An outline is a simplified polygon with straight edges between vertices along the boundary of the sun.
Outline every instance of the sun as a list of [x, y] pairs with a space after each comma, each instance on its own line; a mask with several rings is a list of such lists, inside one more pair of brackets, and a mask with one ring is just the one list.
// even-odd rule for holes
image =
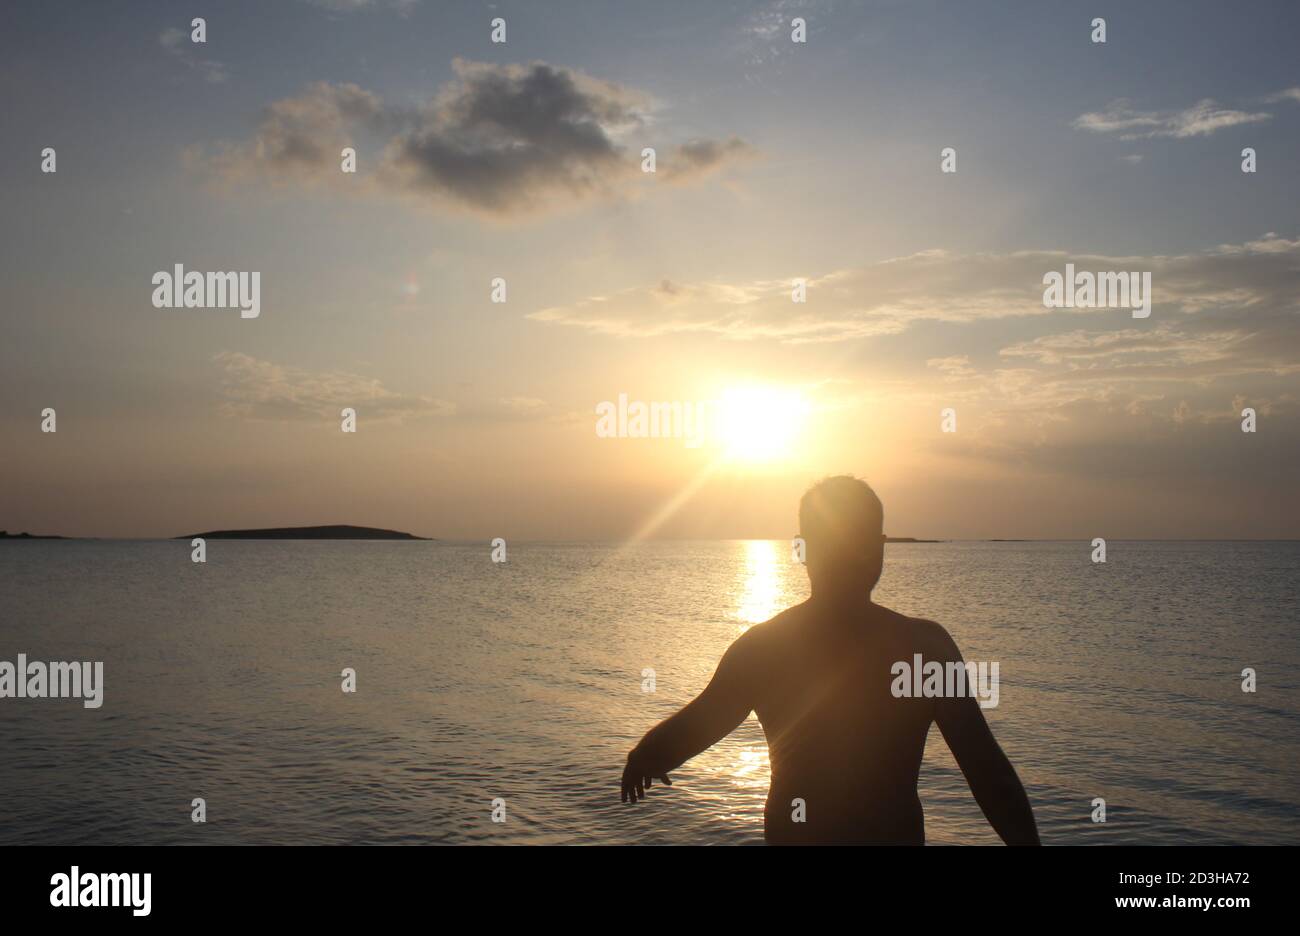
[[719, 398], [715, 430], [725, 457], [734, 462], [757, 463], [769, 462], [784, 458], [792, 454], [808, 413], [808, 404], [799, 392], [791, 389], [765, 386], [735, 387], [724, 391]]

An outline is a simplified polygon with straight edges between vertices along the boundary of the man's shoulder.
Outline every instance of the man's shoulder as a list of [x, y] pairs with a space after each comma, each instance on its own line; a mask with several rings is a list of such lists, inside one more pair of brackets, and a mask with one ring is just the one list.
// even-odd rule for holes
[[955, 648], [955, 644], [947, 629], [937, 622], [930, 619], [905, 615], [882, 606], [877, 606], [888, 617], [892, 624], [905, 634], [911, 643], [927, 655], [936, 657], [946, 655]]
[[808, 599], [787, 608], [762, 623], [750, 628], [750, 632], [761, 629], [760, 633], [768, 634], [796, 627], [803, 623], [811, 612], [811, 603]]
[[735, 644], [743, 644], [754, 647], [768, 644], [790, 634], [798, 628], [807, 615], [807, 601], [787, 608], [767, 620], [749, 627], [736, 639]]

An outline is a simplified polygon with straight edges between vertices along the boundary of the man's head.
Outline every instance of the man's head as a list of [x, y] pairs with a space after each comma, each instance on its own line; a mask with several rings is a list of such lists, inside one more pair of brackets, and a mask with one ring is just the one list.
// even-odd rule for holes
[[882, 571], [884, 538], [883, 529], [883, 506], [875, 493], [864, 481], [844, 475], [824, 479], [808, 490], [801, 499], [799, 512], [800, 534], [805, 544], [805, 560], [814, 593], [870, 591], [878, 581]]

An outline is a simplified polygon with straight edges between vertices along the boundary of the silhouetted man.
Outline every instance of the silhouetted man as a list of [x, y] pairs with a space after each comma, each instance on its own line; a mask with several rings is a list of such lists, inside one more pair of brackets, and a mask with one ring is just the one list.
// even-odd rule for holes
[[[824, 480], [805, 493], [800, 505], [800, 525], [812, 597], [744, 633], [728, 648], [707, 688], [687, 706], [649, 731], [629, 756], [622, 780], [622, 800], [635, 804], [654, 778], [669, 784], [668, 773], [730, 733], [754, 710], [770, 745], [771, 784], [765, 811], [765, 839], [772, 844], [821, 843], [924, 844], [924, 818], [916, 789], [929, 724], [936, 721], [986, 817], [1006, 844], [1039, 844], [1033, 813], [1017, 774], [992, 735], [975, 696], [897, 697], [897, 663], [912, 666], [918, 653], [924, 663], [963, 665], [959, 650], [942, 626], [927, 620], [906, 617], [871, 602], [870, 595], [882, 572], [884, 543], [882, 503], [868, 485], [854, 477], [842, 476]], [[794, 799], [803, 800], [802, 822], [795, 821]]]

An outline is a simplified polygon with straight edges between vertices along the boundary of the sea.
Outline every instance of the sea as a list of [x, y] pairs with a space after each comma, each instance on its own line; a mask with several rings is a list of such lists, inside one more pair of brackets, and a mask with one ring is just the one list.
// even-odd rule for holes
[[[66, 541], [0, 542], [0, 660], [101, 661], [103, 705], [88, 709], [77, 699], [0, 698], [0, 844], [761, 844], [769, 768], [764, 733], [754, 716], [634, 807], [619, 802], [619, 777], [627, 753], [645, 731], [700, 692], [727, 646], [749, 627], [808, 597], [808, 582], [787, 541], [650, 541], [630, 543], [508, 543], [505, 562], [494, 562], [489, 543], [208, 540], [206, 563], [193, 563], [188, 541]], [[969, 660], [999, 662], [999, 704], [984, 714], [1027, 789], [1045, 844], [1300, 844], [1300, 542], [1111, 542], [1099, 564], [1089, 542], [988, 542], [890, 543], [875, 600], [901, 612], [941, 622]], [[937, 728], [931, 730], [919, 783], [929, 844], [997, 844]]]

